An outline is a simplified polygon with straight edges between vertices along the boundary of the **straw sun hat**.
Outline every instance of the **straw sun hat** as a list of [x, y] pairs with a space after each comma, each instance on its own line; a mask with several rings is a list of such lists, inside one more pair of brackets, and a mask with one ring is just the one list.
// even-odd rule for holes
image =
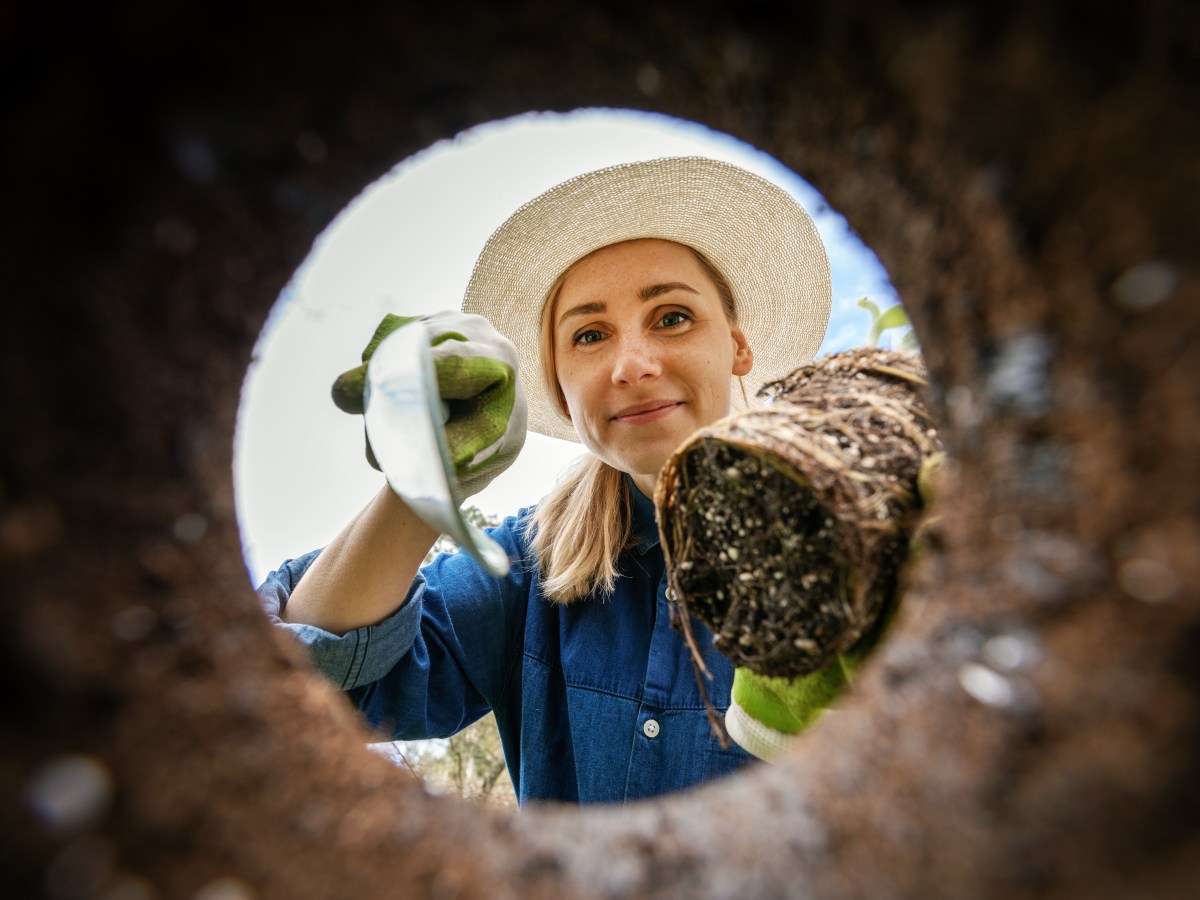
[[[602, 247], [629, 239], [660, 238], [691, 246], [706, 256], [727, 279], [735, 300], [739, 323], [754, 353], [753, 369], [743, 380], [749, 397], [763, 384], [810, 360], [820, 345], [828, 322], [831, 300], [830, 271], [824, 247], [807, 212], [782, 188], [737, 166], [701, 157], [675, 157], [619, 165], [583, 174], [562, 183], [523, 205], [492, 234], [477, 260], [463, 302], [462, 311], [481, 314], [516, 345], [528, 397], [530, 430], [578, 442], [572, 423], [560, 414], [542, 379], [539, 357], [539, 333], [542, 307], [551, 285], [573, 262]], [[734, 408], [741, 407], [740, 391], [734, 390]]]

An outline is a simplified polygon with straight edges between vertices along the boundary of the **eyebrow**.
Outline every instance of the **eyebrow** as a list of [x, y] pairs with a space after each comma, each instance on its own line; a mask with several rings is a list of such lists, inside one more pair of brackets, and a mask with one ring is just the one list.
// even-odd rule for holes
[[644, 288], [638, 292], [639, 298], [643, 301], [647, 301], [665, 293], [676, 290], [683, 290], [697, 295], [700, 293], [685, 283], [679, 282], [669, 282], [655, 285]]
[[[699, 291], [682, 282], [668, 282], [648, 286], [638, 291], [638, 298], [644, 302], [675, 290], [682, 290], [699, 296]], [[567, 318], [580, 315], [589, 315], [604, 312], [606, 308], [605, 304], [600, 302], [590, 302], [572, 307], [561, 314], [557, 324], [561, 325]]]

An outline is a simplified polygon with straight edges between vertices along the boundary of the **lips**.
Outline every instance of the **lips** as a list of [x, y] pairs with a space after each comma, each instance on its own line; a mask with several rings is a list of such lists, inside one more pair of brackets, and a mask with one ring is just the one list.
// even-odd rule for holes
[[625, 407], [612, 416], [613, 421], [625, 424], [645, 424], [657, 421], [683, 405], [681, 401], [665, 400], [654, 400]]

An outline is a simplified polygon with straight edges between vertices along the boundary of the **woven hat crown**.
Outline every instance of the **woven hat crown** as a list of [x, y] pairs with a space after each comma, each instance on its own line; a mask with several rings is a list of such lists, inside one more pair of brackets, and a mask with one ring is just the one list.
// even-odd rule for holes
[[[655, 238], [679, 242], [700, 251], [722, 273], [732, 289], [739, 324], [754, 353], [754, 366], [744, 383], [751, 397], [762, 384], [810, 360], [819, 348], [829, 320], [831, 297], [830, 270], [825, 250], [811, 218], [792, 196], [768, 180], [731, 164], [700, 157], [672, 157], [609, 167], [583, 174], [557, 185], [520, 207], [491, 235], [476, 262], [461, 309], [483, 315], [516, 345], [529, 403], [529, 428], [535, 432], [574, 441], [579, 439], [542, 379], [538, 348], [542, 308], [554, 283], [574, 262], [602, 247], [632, 239]], [[733, 391], [735, 408], [742, 405], [739, 391]]]

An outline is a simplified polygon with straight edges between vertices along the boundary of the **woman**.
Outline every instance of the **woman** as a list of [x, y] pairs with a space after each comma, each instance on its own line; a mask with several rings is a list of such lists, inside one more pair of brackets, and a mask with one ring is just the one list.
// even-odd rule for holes
[[[536, 508], [523, 510], [490, 532], [514, 561], [507, 578], [491, 578], [466, 554], [445, 554], [418, 572], [418, 565], [436, 537], [386, 486], [325, 550], [286, 563], [259, 589], [270, 613], [309, 647], [319, 669], [350, 694], [372, 723], [402, 739], [450, 735], [493, 709], [518, 800], [621, 801], [682, 789], [736, 769], [751, 758], [737, 746], [722, 748], [711, 733], [686, 646], [672, 625], [652, 500], [657, 472], [674, 448], [697, 429], [728, 414], [738, 394], [788, 370], [812, 357], [824, 333], [830, 302], [828, 263], [811, 220], [780, 188], [734, 166], [693, 157], [614, 166], [570, 180], [521, 207], [489, 240], [476, 265], [460, 314], [433, 316], [435, 344], [501, 362], [514, 352], [528, 389], [528, 422], [534, 431], [581, 441], [590, 453]], [[523, 436], [511, 433], [524, 414], [519, 387], [513, 408], [461, 470], [470, 490], [478, 490], [510, 461]], [[707, 690], [718, 702], [727, 700], [734, 673], [697, 622], [697, 637], [714, 677]]]

